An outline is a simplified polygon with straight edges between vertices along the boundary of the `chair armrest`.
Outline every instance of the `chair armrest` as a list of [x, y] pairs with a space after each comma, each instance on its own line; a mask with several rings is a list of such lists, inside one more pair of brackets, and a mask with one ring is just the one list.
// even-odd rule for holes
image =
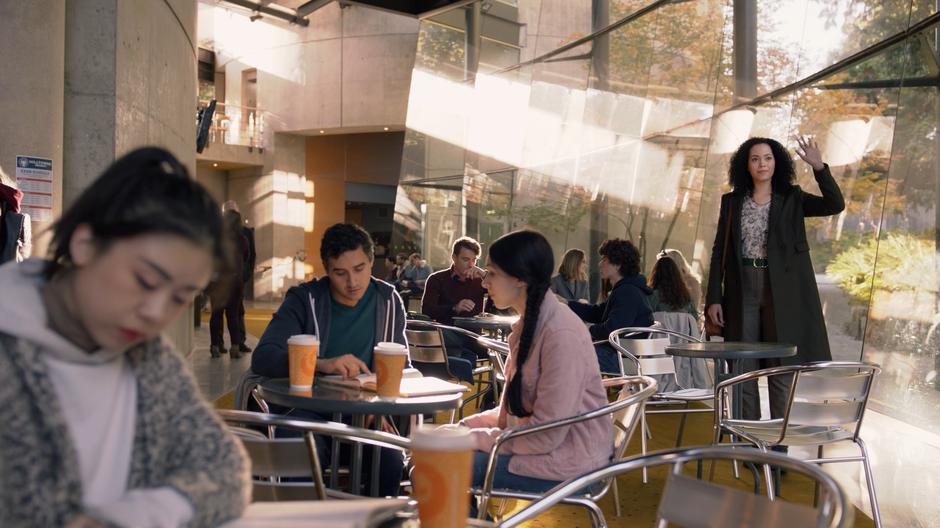
[[479, 512], [481, 520], [485, 514], [495, 475], [496, 458], [501, 447], [510, 440], [524, 436], [543, 432], [607, 415], [611, 415], [623, 408], [630, 406], [647, 399], [656, 392], [657, 382], [652, 378], [645, 376], [630, 376], [612, 380], [607, 386], [613, 385], [613, 381], [639, 381], [645, 384], [644, 388], [632, 395], [616, 402], [582, 414], [550, 421], [534, 425], [525, 425], [505, 431], [497, 437], [490, 451], [486, 472], [481, 495], [483, 500]]

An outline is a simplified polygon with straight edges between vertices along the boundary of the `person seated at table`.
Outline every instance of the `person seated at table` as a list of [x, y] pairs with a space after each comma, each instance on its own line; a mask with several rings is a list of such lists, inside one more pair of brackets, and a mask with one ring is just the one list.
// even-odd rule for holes
[[698, 320], [699, 314], [693, 302], [690, 291], [683, 278], [681, 271], [673, 259], [663, 253], [657, 260], [649, 278], [648, 285], [652, 290], [648, 298], [652, 312], [675, 312], [688, 313]]
[[[373, 348], [380, 342], [396, 342], [407, 346], [404, 330], [407, 317], [401, 298], [392, 285], [371, 276], [374, 253], [374, 244], [369, 234], [356, 224], [340, 223], [327, 228], [321, 241], [320, 255], [328, 276], [290, 288], [263, 334], [252, 357], [251, 369], [243, 378], [238, 389], [236, 407], [242, 407], [252, 387], [267, 378], [284, 378], [289, 376], [287, 340], [294, 335], [303, 334], [316, 335], [320, 342], [316, 369], [319, 374], [337, 374], [349, 379], [373, 369]], [[399, 451], [383, 448], [379, 491], [384, 495], [397, 495], [403, 462]], [[331, 420], [332, 416], [323, 416], [295, 409], [289, 412], [292, 416], [311, 419]], [[328, 460], [327, 442], [317, 438], [322, 460]], [[366, 449], [366, 457], [370, 456], [372, 449]]]
[[411, 290], [412, 297], [421, 296], [425, 287], [427, 278], [433, 273], [433, 269], [426, 261], [422, 259], [420, 253], [412, 253], [409, 258], [409, 263], [402, 271], [399, 277], [399, 282], [402, 287]]
[[[453, 242], [452, 265], [447, 269], [433, 273], [428, 277], [421, 305], [421, 312], [436, 322], [453, 326], [453, 316], [473, 317], [483, 312], [485, 290], [482, 285], [483, 270], [476, 266], [481, 249], [477, 241], [469, 237], [462, 237]], [[486, 357], [486, 351], [477, 345], [474, 340], [465, 335], [454, 331], [443, 330], [446, 352], [454, 359], [450, 361], [450, 370], [459, 380], [473, 383], [472, 371], [477, 357]]]
[[[567, 305], [584, 321], [590, 323], [589, 332], [594, 341], [606, 341], [613, 330], [625, 327], [649, 327], [654, 321], [648, 297], [653, 291], [646, 285], [646, 278], [640, 273], [639, 262], [639, 252], [632, 242], [618, 238], [606, 240], [598, 250], [600, 256], [599, 267], [600, 277], [612, 283], [612, 290], [604, 302], [597, 304], [588, 304], [570, 300]], [[619, 355], [609, 344], [599, 343], [595, 347], [601, 371], [607, 373], [620, 373]]]
[[109, 526], [216, 526], [241, 514], [250, 497], [249, 463], [239, 443], [217, 418], [194, 381], [188, 363], [162, 335], [208, 283], [215, 269], [228, 265], [219, 206], [176, 158], [160, 148], [141, 148], [117, 160], [79, 196], [53, 227], [48, 260], [33, 259], [0, 267], [0, 369], [4, 374], [0, 403], [0, 526], [58, 526], [91, 528]]
[[558, 275], [552, 277], [551, 288], [554, 293], [567, 301], [589, 302], [589, 288], [587, 278], [587, 260], [584, 252], [579, 249], [569, 249], [565, 254], [558, 269]]
[[[535, 425], [584, 413], [608, 404], [587, 327], [551, 293], [547, 295], [554, 266], [552, 249], [543, 235], [533, 231], [524, 230], [507, 234], [492, 244], [489, 250], [483, 286], [487, 289], [495, 306], [500, 308], [513, 307], [522, 316], [513, 326], [509, 339], [510, 354], [506, 367], [506, 390], [498, 408], [465, 418], [459, 424], [469, 427], [476, 446], [473, 462], [473, 485], [482, 486], [490, 450], [503, 430], [525, 425]], [[612, 422], [608, 416], [520, 438], [509, 443], [497, 459], [494, 488], [538, 492], [546, 491], [562, 481], [600, 467], [608, 462], [612, 452]]]

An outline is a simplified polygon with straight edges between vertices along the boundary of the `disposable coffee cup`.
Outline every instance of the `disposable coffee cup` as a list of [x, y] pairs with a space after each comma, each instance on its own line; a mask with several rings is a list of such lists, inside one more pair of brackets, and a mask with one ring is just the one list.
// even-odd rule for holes
[[474, 445], [468, 428], [434, 428], [427, 426], [421, 426], [412, 435], [412, 462], [414, 466], [411, 479], [418, 505], [418, 513], [422, 528], [465, 528], [469, 513], [469, 491], [472, 479], [472, 462]]
[[317, 337], [312, 335], [294, 335], [288, 339], [290, 390], [303, 390], [310, 389], [313, 383], [319, 347], [319, 341]]
[[406, 347], [402, 344], [390, 342], [380, 342], [374, 349], [374, 366], [376, 377], [376, 393], [382, 397], [398, 397], [400, 393], [400, 386], [404, 367], [408, 352]]

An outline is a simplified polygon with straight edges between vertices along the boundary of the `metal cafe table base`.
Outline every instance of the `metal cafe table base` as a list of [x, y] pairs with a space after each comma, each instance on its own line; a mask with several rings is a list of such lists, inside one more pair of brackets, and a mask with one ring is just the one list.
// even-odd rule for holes
[[[743, 373], [741, 366], [743, 360], [753, 360], [791, 357], [796, 355], [797, 347], [791, 344], [767, 342], [706, 342], [702, 343], [682, 343], [670, 345], [665, 348], [665, 352], [670, 355], [699, 359], [714, 359], [715, 381], [716, 385], [726, 380]], [[732, 409], [732, 416], [737, 419], [742, 417], [742, 385], [733, 386]]]
[[[266, 380], [259, 387], [260, 397], [267, 402], [290, 408], [302, 409], [320, 414], [331, 414], [334, 421], [341, 421], [341, 415], [350, 415], [353, 427], [365, 428], [366, 416], [410, 416], [413, 426], [421, 423], [424, 414], [456, 410], [460, 404], [462, 393], [404, 398], [381, 398], [374, 392], [314, 382], [311, 391], [291, 391], [288, 378]], [[362, 455], [363, 444], [353, 442], [350, 472], [351, 488], [356, 495], [360, 487]], [[338, 440], [334, 438], [332, 442], [330, 487], [336, 490], [338, 483], [339, 449]], [[373, 461], [371, 471], [370, 496], [378, 496], [379, 454], [381, 447], [373, 446]], [[381, 421], [374, 419], [373, 426], [378, 427]]]

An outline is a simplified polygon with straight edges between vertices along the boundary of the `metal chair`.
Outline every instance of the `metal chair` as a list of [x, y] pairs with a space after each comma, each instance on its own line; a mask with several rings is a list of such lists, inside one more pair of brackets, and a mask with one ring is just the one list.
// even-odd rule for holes
[[[619, 388], [619, 395], [615, 401], [598, 409], [580, 415], [535, 425], [518, 427], [504, 431], [496, 440], [489, 454], [487, 470], [483, 486], [471, 488], [471, 493], [479, 496], [479, 518], [484, 519], [491, 498], [511, 498], [527, 500], [538, 500], [542, 494], [502, 489], [494, 490], [493, 485], [497, 456], [501, 448], [509, 441], [523, 436], [536, 434], [606, 416], [611, 416], [615, 427], [611, 460], [615, 461], [623, 458], [631, 437], [642, 414], [643, 407], [648, 398], [656, 392], [656, 381], [646, 376], [631, 376], [604, 379], [605, 388]], [[587, 508], [595, 526], [605, 526], [604, 516], [597, 503], [615, 483], [613, 478], [597, 480], [599, 485], [591, 488], [588, 493], [583, 491], [585, 487], [577, 488], [580, 492], [570, 494], [559, 501], [568, 504], [577, 505]], [[619, 501], [617, 501], [617, 515], [619, 516]]]
[[[687, 415], [693, 413], [713, 413], [714, 409], [690, 408], [691, 402], [710, 402], [714, 396], [712, 389], [684, 388], [679, 384], [673, 357], [665, 353], [665, 348], [671, 343], [670, 336], [691, 342], [701, 342], [695, 337], [658, 327], [628, 327], [612, 331], [607, 342], [622, 356], [621, 371], [624, 372], [623, 359], [633, 363], [639, 375], [665, 377], [679, 386], [679, 390], [657, 393], [650, 397], [648, 404], [654, 407], [665, 407], [684, 404], [684, 408], [675, 409], [663, 408], [652, 409], [645, 407], [641, 425], [641, 453], [647, 453], [648, 426], [646, 420], [647, 414], [681, 414], [675, 447], [680, 447]], [[626, 335], [651, 334], [668, 336], [661, 338], [627, 339]], [[643, 469], [643, 482], [648, 483], [647, 471]]]
[[[216, 410], [219, 415], [242, 442], [252, 462], [253, 501], [324, 500], [331, 498], [358, 498], [360, 496], [326, 488], [323, 479], [321, 466], [313, 434], [328, 436], [348, 441], [395, 449], [408, 452], [411, 445], [409, 439], [378, 431], [358, 428], [336, 422], [314, 422], [292, 419], [279, 415], [231, 410]], [[304, 436], [297, 438], [272, 438], [246, 426], [267, 428], [271, 432], [275, 427], [300, 431]], [[311, 478], [311, 482], [284, 481], [285, 478]]]
[[[508, 344], [494, 339], [482, 336], [462, 328], [446, 325], [431, 321], [409, 320], [406, 327], [406, 336], [410, 347], [412, 364], [424, 374], [439, 377], [457, 378], [451, 372], [449, 366], [450, 358], [447, 353], [442, 332], [446, 330], [462, 334], [474, 340], [487, 349], [488, 359], [478, 360], [474, 366], [472, 374], [477, 391], [464, 400], [459, 409], [459, 417], [463, 417], [464, 408], [471, 402], [479, 400], [489, 392], [493, 390], [495, 400], [499, 400], [499, 384], [504, 380], [503, 370], [505, 365], [501, 355], [508, 354]], [[491, 373], [490, 380], [483, 377], [487, 373]]]
[[[881, 370], [878, 365], [862, 362], [835, 362], [831, 361], [756, 370], [719, 383], [715, 392], [716, 419], [715, 430], [715, 443], [719, 444], [723, 431], [747, 441], [734, 443], [754, 445], [764, 452], [776, 445], [797, 446], [818, 446], [816, 458], [805, 461], [816, 464], [844, 462], [862, 462], [865, 474], [875, 526], [880, 527], [881, 521], [867, 449], [859, 433], [875, 375]], [[744, 382], [774, 375], [792, 375], [792, 383], [783, 419], [757, 420], [732, 419], [724, 395], [734, 386]], [[857, 456], [824, 458], [823, 446], [842, 441], [850, 441], [858, 445], [861, 454]], [[773, 483], [769, 464], [763, 466], [769, 498], [774, 499]]]
[[[560, 484], [520, 511], [499, 523], [499, 528], [514, 528], [537, 517], [556, 504], [563, 503], [578, 495], [585, 488], [634, 470], [670, 464], [673, 468], [667, 479], [657, 512], [657, 527], [664, 528], [670, 523], [688, 528], [749, 528], [756, 525], [765, 528], [792, 528], [796, 527], [845, 528], [852, 526], [853, 510], [845, 493], [832, 477], [814, 465], [776, 453], [765, 453], [754, 450], [712, 446], [660, 451], [628, 458]], [[759, 464], [779, 466], [814, 480], [821, 491], [819, 504], [815, 507], [786, 501], [771, 501], [765, 497], [683, 475], [683, 467], [686, 463], [735, 459]]]

